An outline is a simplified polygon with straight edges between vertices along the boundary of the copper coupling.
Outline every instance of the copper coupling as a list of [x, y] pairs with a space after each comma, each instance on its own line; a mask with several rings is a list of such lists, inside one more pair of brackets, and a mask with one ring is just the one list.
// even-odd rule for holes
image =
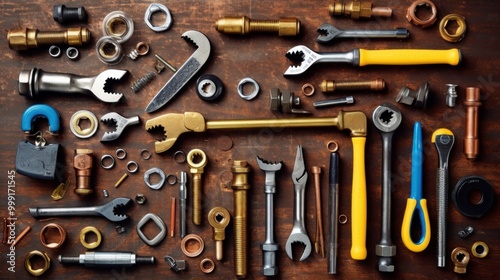
[[57, 45], [66, 44], [72, 46], [80, 46], [90, 42], [90, 31], [86, 28], [79, 27], [77, 28], [69, 28], [63, 31], [40, 31], [36, 29], [21, 28], [17, 29], [9, 30], [7, 37], [9, 48], [13, 50], [26, 50], [32, 48], [36, 48], [42, 45]]
[[380, 91], [384, 90], [386, 86], [384, 79], [377, 78], [372, 80], [350, 81], [341, 81], [327, 80], [323, 80], [320, 86], [323, 93], [327, 93], [336, 92], [334, 91], [343, 90], [348, 91], [357, 90]]
[[93, 163], [93, 151], [90, 149], [76, 149], [75, 152], [74, 163], [74, 167], [76, 175], [76, 184], [74, 192], [79, 195], [88, 195], [94, 192], [92, 185], [91, 179]]
[[[52, 249], [60, 247], [64, 242], [66, 238], [66, 232], [64, 228], [60, 225], [55, 223], [49, 223], [42, 228], [39, 235], [41, 243], [46, 247]], [[53, 238], [54, 234], [60, 236], [56, 239]], [[50, 238], [49, 236], [50, 233]]]
[[480, 89], [475, 87], [468, 87], [466, 90], [466, 99], [464, 103], [466, 107], [466, 120], [464, 146], [464, 154], [468, 160], [475, 160], [478, 155], [479, 151], [478, 124], [478, 109], [481, 105], [480, 98]]
[[372, 4], [370, 2], [352, 1], [347, 3], [343, 3], [338, 1], [334, 1], [329, 7], [329, 12], [331, 16], [344, 15], [352, 18], [353, 19], [365, 18], [366, 19], [373, 17], [392, 17], [392, 9], [388, 7], [372, 7]]
[[281, 18], [277, 20], [254, 20], [244, 16], [238, 17], [224, 17], [217, 20], [215, 24], [216, 30], [222, 33], [229, 34], [234, 34], [245, 35], [254, 32], [271, 32], [278, 33], [279, 36], [297, 36], [300, 32], [300, 21], [296, 18], [292, 17], [286, 18]]

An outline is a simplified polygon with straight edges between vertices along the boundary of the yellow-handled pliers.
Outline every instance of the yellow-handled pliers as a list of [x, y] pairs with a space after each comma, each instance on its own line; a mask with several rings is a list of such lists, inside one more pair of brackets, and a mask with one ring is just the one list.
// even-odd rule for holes
[[[423, 164], [422, 139], [422, 130], [420, 122], [416, 122], [414, 126], [413, 144], [412, 151], [412, 166], [411, 183], [410, 196], [407, 200], [406, 209], [404, 215], [401, 232], [403, 243], [408, 249], [414, 252], [420, 252], [426, 249], [430, 241], [431, 231], [427, 206], [426, 199], [423, 198], [422, 191], [422, 168]], [[421, 235], [419, 239], [415, 242], [412, 236], [412, 221], [416, 218], [415, 215], [418, 215]]]

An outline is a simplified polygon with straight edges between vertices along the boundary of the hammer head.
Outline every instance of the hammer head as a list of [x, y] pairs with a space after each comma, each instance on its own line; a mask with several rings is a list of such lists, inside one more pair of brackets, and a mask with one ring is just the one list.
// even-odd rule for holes
[[366, 137], [367, 133], [367, 117], [363, 112], [359, 111], [348, 111], [350, 112], [339, 111], [338, 118], [338, 125], [339, 130], [349, 130], [351, 137]]

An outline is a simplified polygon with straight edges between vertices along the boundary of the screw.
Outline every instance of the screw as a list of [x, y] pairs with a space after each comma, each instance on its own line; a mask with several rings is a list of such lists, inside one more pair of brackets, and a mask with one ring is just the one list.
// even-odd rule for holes
[[450, 107], [454, 107], [456, 104], [457, 93], [456, 90], [457, 85], [455, 84], [446, 84], [447, 88], [446, 103], [446, 105]]
[[86, 28], [78, 27], [80, 28], [69, 28], [64, 31], [40, 31], [37, 29], [32, 29], [24, 28], [9, 30], [8, 33], [8, 40], [9, 48], [16, 50], [26, 50], [30, 48], [36, 48], [43, 45], [58, 45], [65, 44], [73, 46], [80, 46], [89, 42], [90, 40], [90, 31]]
[[241, 160], [235, 160], [231, 169], [233, 176], [232, 186], [234, 198], [234, 220], [235, 248], [235, 272], [238, 277], [246, 277], [247, 271], [247, 196], [247, 192], [250, 188], [248, 181], [248, 174], [250, 171], [247, 161]]
[[354, 99], [353, 96], [346, 96], [348, 97], [333, 99], [317, 101], [313, 102], [313, 106], [316, 108], [320, 108], [338, 105], [347, 104], [352, 104], [354, 103]]
[[139, 79], [132, 84], [131, 88], [134, 93], [136, 93], [142, 89], [157, 76], [156, 75], [153, 71], [150, 71], [144, 76]]
[[216, 20], [215, 26], [217, 31], [227, 34], [234, 34], [245, 35], [254, 32], [277, 32], [279, 36], [297, 36], [300, 32], [300, 21], [296, 18], [281, 18], [278, 20], [253, 20], [245, 16], [240, 17], [226, 17]]
[[473, 234], [474, 228], [471, 226], [467, 226], [467, 227], [459, 231], [458, 234], [461, 238], [465, 238], [469, 236], [472, 232]]
[[84, 7], [77, 7], [71, 8], [67, 7], [64, 5], [54, 5], [53, 8], [53, 16], [54, 20], [62, 24], [65, 23], [81, 21], [86, 21], [87, 17], [87, 14]]
[[349, 91], [358, 90], [381, 91], [385, 89], [385, 81], [382, 79], [373, 79], [375, 80], [355, 81], [341, 81], [341, 82], [330, 80], [323, 80], [320, 86], [321, 86], [322, 92], [326, 93], [330, 93], [339, 90], [344, 90]]

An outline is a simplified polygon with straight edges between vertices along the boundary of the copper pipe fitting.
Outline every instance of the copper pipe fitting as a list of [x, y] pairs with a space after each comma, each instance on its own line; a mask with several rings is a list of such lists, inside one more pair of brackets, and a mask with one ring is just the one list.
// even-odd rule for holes
[[[432, 1], [428, 0], [419, 0], [415, 1], [408, 7], [406, 17], [409, 22], [417, 26], [419, 26], [423, 28], [427, 28], [431, 26], [436, 22], [437, 18], [437, 9], [435, 5]], [[419, 18], [417, 15], [417, 9], [418, 9], [425, 6], [430, 8], [431, 10], [431, 15], [426, 18]]]
[[40, 31], [36, 29], [21, 28], [17, 29], [9, 30], [7, 37], [9, 48], [13, 50], [26, 50], [32, 48], [36, 48], [42, 45], [57, 45], [66, 44], [72, 46], [80, 46], [90, 42], [90, 31], [86, 28], [79, 27], [77, 28], [69, 28], [63, 31]]
[[[50, 223], [46, 225], [45, 225], [40, 232], [39, 237], [41, 242], [45, 247], [53, 249], [56, 248], [60, 247], [64, 242], [66, 238], [66, 232], [64, 228], [60, 225], [55, 223]], [[56, 242], [51, 242], [49, 243], [47, 236], [49, 233], [53, 235], [53, 229], [57, 230], [57, 234], [59, 235], [59, 240]]]
[[385, 89], [385, 81], [379, 78], [378, 79], [362, 81], [343, 81], [323, 80], [320, 86], [323, 93], [330, 93], [339, 90], [353, 91], [354, 90], [381, 91]]
[[480, 98], [480, 89], [475, 87], [468, 87], [466, 90], [466, 99], [464, 103], [466, 107], [466, 126], [464, 144], [464, 154], [468, 160], [475, 160], [478, 155], [479, 151], [478, 124], [478, 109], [481, 105]]
[[217, 31], [227, 34], [234, 34], [245, 35], [253, 32], [257, 32], [278, 33], [279, 36], [297, 36], [300, 32], [300, 21], [296, 18], [291, 17], [289, 18], [281, 18], [278, 20], [254, 20], [242, 15], [241, 17], [224, 17], [217, 20], [215, 24], [215, 27]]
[[74, 167], [76, 174], [76, 184], [74, 192], [79, 195], [86, 195], [93, 194], [94, 190], [91, 183], [91, 179], [93, 163], [93, 156], [92, 158], [93, 151], [89, 149], [76, 149], [75, 152], [74, 163]]
[[372, 4], [369, 2], [353, 1], [346, 3], [335, 1], [329, 7], [329, 12], [331, 16], [335, 16], [342, 15], [350, 17], [353, 19], [365, 18], [366, 19], [373, 17], [392, 17], [392, 9], [388, 7], [372, 7]]

